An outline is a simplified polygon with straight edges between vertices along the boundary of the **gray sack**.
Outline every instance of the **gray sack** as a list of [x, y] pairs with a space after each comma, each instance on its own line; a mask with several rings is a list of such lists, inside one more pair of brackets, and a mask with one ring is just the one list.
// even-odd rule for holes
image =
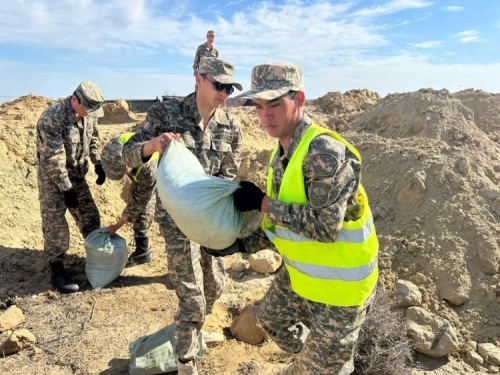
[[122, 237], [116, 234], [110, 237], [105, 228], [101, 228], [95, 230], [89, 234], [85, 240], [86, 259], [85, 270], [88, 280], [94, 289], [98, 289], [108, 285], [120, 276], [126, 264], [128, 258], [128, 254], [126, 240]]
[[171, 141], [162, 157], [158, 168], [157, 183], [158, 194], [163, 205], [178, 227], [188, 239], [203, 246], [213, 249], [223, 249], [233, 244], [242, 229], [242, 213], [235, 209], [232, 194], [240, 186], [236, 183], [213, 176], [207, 175], [195, 155], [188, 150], [181, 142]]
[[[141, 337], [129, 344], [129, 352], [130, 356], [129, 371], [130, 375], [146, 375], [161, 374], [167, 372], [177, 371], [177, 359], [176, 352], [177, 338], [175, 332], [176, 325], [173, 323], [153, 334]], [[200, 332], [199, 337], [199, 350], [197, 354], [196, 359], [202, 358], [206, 352], [207, 348], [202, 334]]]

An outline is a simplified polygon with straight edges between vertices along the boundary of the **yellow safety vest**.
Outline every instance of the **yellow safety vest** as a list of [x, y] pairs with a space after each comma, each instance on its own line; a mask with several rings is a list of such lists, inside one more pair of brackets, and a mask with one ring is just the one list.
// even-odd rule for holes
[[[136, 133], [134, 132], [123, 133], [118, 139], [118, 142], [122, 144], [123, 145]], [[138, 176], [142, 170], [144, 165], [144, 164], [137, 168], [137, 172], [132, 175], [131, 176], [134, 181], [137, 182]], [[159, 158], [159, 154], [158, 152], [154, 152], [153, 154], [146, 164], [150, 162]]]
[[[361, 218], [355, 221], [344, 221], [340, 232], [334, 243], [318, 242], [300, 235], [287, 228], [269, 223], [265, 214], [262, 224], [262, 228], [281, 254], [290, 276], [292, 288], [299, 295], [309, 300], [335, 306], [362, 306], [375, 287], [378, 279], [378, 241], [366, 193], [361, 183], [358, 189], [358, 201], [362, 205]], [[312, 123], [292, 156], [284, 174], [278, 197], [279, 201], [298, 204], [304, 206], [308, 203], [304, 183], [302, 166], [312, 140], [321, 134], [327, 134], [345, 145], [361, 160], [359, 152], [335, 132]], [[275, 199], [273, 184], [273, 168], [270, 167], [267, 180], [267, 195]], [[272, 161], [278, 149], [277, 145], [271, 156]]]

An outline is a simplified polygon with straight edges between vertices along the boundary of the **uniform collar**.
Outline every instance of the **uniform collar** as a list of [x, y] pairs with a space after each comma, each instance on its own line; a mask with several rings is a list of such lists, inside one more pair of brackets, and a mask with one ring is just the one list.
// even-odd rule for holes
[[276, 164], [280, 161], [284, 163], [286, 158], [289, 162], [291, 158], [301, 140], [311, 124], [313, 122], [308, 115], [304, 113], [297, 123], [294, 133], [286, 154], [284, 154], [284, 149], [278, 141], [278, 151], [275, 156], [271, 163], [270, 167], [275, 168]]

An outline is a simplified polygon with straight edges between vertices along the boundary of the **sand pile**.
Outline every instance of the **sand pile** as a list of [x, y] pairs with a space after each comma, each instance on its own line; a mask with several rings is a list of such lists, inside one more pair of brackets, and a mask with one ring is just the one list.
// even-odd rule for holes
[[453, 94], [453, 97], [458, 98], [464, 105], [472, 110], [474, 114], [474, 122], [478, 128], [482, 130], [493, 140], [497, 142], [500, 141], [500, 94], [493, 94], [480, 90], [467, 89]]
[[388, 289], [397, 277], [412, 281], [423, 291], [425, 308], [450, 320], [464, 338], [493, 342], [500, 338], [500, 300], [497, 287], [500, 256], [499, 242], [500, 194], [500, 149], [474, 122], [474, 113], [446, 90], [437, 91], [425, 89], [416, 92], [389, 95], [350, 122], [350, 131], [343, 135], [360, 149], [363, 159], [363, 182], [369, 194], [378, 232], [382, 235], [381, 250], [382, 282]]
[[379, 94], [366, 89], [358, 90], [356, 89], [347, 91], [343, 94], [340, 92], [330, 92], [315, 100], [313, 105], [317, 107], [318, 112], [323, 112], [329, 116], [328, 126], [333, 129], [340, 131], [344, 130], [351, 117], [364, 111], [380, 100]]
[[128, 103], [123, 99], [118, 99], [111, 103], [106, 103], [103, 107], [104, 113], [104, 117], [98, 121], [103, 124], [118, 124], [129, 123], [139, 121], [143, 119], [143, 117], [131, 112]]

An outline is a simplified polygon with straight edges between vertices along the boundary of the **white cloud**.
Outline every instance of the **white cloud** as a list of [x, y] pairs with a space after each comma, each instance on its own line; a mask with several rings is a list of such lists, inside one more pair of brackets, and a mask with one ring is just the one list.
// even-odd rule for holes
[[482, 41], [479, 36], [478, 32], [474, 30], [467, 30], [453, 35], [453, 37], [458, 38], [460, 42], [466, 44], [464, 43], [477, 42]]
[[434, 4], [428, 1], [418, 0], [391, 0], [382, 5], [377, 6], [368, 8], [364, 8], [359, 10], [354, 13], [355, 16], [359, 16], [370, 17], [377, 16], [394, 13], [400, 11], [407, 9], [425, 8]]
[[426, 42], [416, 43], [410, 43], [413, 47], [425, 49], [439, 48], [439, 47], [443, 46], [444, 42], [442, 41], [424, 41]]
[[443, 8], [445, 10], [449, 12], [458, 12], [464, 10], [465, 8], [461, 6], [447, 6]]
[[[23, 95], [30, 92], [47, 96], [61, 96], [71, 92], [81, 79], [93, 79], [102, 86], [107, 97], [136, 97], [153, 98], [167, 90], [182, 95], [192, 91], [194, 83], [190, 67], [196, 46], [205, 40], [206, 29], [214, 29], [217, 33], [216, 43], [222, 57], [234, 63], [237, 77], [247, 89], [250, 85], [250, 70], [253, 65], [268, 61], [289, 61], [303, 65], [306, 76], [306, 92], [309, 97], [316, 97], [331, 91], [365, 87], [382, 93], [413, 90], [423, 87], [458, 89], [457, 77], [461, 77], [459, 84], [494, 91], [500, 91], [499, 64], [467, 65], [437, 65], [430, 62], [430, 57], [396, 52], [388, 36], [390, 27], [376, 17], [404, 10], [430, 7], [432, 2], [419, 0], [391, 0], [373, 8], [355, 9], [357, 2], [353, 0], [338, 2], [323, 1], [301, 2], [289, 0], [279, 6], [268, 1], [257, 3], [241, 11], [227, 15], [221, 13], [209, 19], [201, 14], [190, 12], [190, 3], [173, 0], [60, 0], [14, 1], [0, 1], [0, 44], [35, 45], [52, 54], [53, 65], [29, 64], [0, 62], [0, 95]], [[173, 60], [146, 66], [150, 69], [115, 69], [113, 61], [131, 60], [127, 66], [133, 66], [134, 56], [148, 56], [152, 59], [160, 51], [168, 51]], [[463, 43], [479, 40], [479, 32], [468, 30], [452, 36]], [[422, 51], [443, 46], [445, 41], [431, 40], [409, 45]], [[72, 65], [76, 59], [84, 59], [83, 69], [75, 69]], [[181, 74], [165, 74], [171, 68]], [[105, 61], [108, 68], [101, 68], [99, 62]], [[387, 57], [379, 56], [382, 46]]]

